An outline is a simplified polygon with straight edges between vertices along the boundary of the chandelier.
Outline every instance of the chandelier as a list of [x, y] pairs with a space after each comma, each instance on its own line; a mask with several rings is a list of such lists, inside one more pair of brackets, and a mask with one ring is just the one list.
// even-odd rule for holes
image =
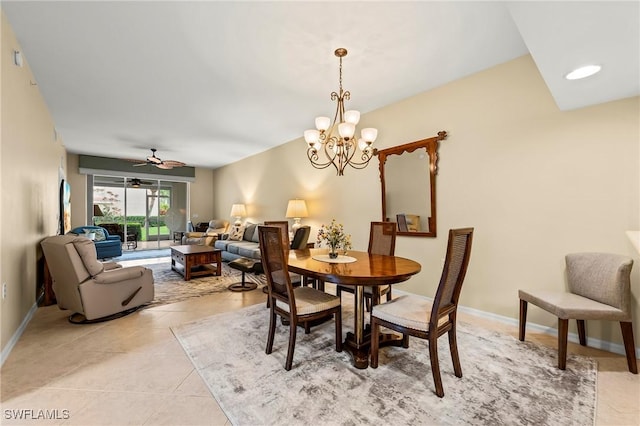
[[[332, 123], [329, 117], [316, 117], [315, 121], [316, 129], [306, 130], [303, 134], [308, 145], [307, 154], [309, 160], [316, 169], [323, 169], [331, 165], [335, 167], [338, 176], [342, 176], [345, 168], [348, 165], [356, 169], [362, 169], [366, 167], [372, 157], [376, 154], [377, 150], [371, 147], [377, 136], [377, 128], [362, 128], [361, 136], [357, 141], [354, 137], [357, 125], [360, 119], [360, 112], [355, 110], [345, 110], [344, 101], [350, 99], [350, 91], [343, 91], [342, 82], [342, 58], [347, 55], [347, 50], [343, 48], [337, 48], [334, 53], [339, 59], [339, 92], [331, 92], [331, 101], [337, 101], [336, 111]], [[324, 160], [319, 159], [324, 152]]]

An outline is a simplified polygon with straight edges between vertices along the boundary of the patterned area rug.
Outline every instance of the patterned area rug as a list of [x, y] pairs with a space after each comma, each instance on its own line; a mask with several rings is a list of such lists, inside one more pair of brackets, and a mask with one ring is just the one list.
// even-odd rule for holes
[[[155, 296], [153, 301], [145, 306], [145, 308], [182, 301], [191, 298], [216, 293], [230, 291], [226, 288], [231, 284], [241, 281], [241, 272], [228, 267], [226, 263], [222, 263], [222, 272], [221, 276], [195, 277], [188, 281], [184, 281], [183, 276], [172, 270], [170, 262], [162, 263], [143, 265], [153, 271], [155, 292]], [[252, 273], [245, 274], [246, 282], [252, 282], [259, 285], [259, 289], [254, 291], [260, 291], [260, 287], [267, 284], [263, 275], [256, 275]]]
[[[439, 357], [445, 395], [442, 399], [435, 396], [427, 346], [422, 340], [411, 338], [409, 349], [390, 347], [381, 350], [379, 369], [358, 370], [351, 366], [349, 354], [335, 352], [333, 320], [312, 329], [309, 335], [298, 331], [292, 371], [286, 372], [284, 368], [288, 338], [288, 328], [278, 324], [273, 354], [265, 355], [269, 311], [261, 304], [238, 311], [221, 314], [173, 328], [173, 332], [233, 425], [283, 424], [290, 425], [343, 424], [347, 425], [368, 424], [451, 424], [504, 425], [526, 424], [547, 425], [593, 425], [595, 420], [596, 376], [596, 360], [570, 354], [565, 372], [556, 368], [556, 351], [468, 324], [458, 323], [458, 342], [463, 374], [461, 379], [454, 377], [446, 335], [439, 340]], [[352, 313], [343, 302], [343, 334], [351, 329]]]

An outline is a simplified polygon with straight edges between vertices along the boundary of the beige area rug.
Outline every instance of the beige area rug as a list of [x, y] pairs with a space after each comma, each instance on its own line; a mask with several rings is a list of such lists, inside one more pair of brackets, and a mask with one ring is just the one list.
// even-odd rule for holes
[[[154, 300], [148, 304], [144, 306], [145, 308], [183, 301], [194, 297], [198, 297], [210, 294], [229, 291], [228, 286], [233, 283], [240, 282], [242, 273], [240, 271], [230, 268], [223, 262], [221, 276], [194, 277], [189, 281], [184, 281], [183, 276], [172, 270], [170, 262], [149, 264], [143, 265], [153, 271], [155, 293]], [[252, 273], [245, 273], [246, 282], [252, 282], [258, 284], [258, 289], [252, 291], [261, 291], [261, 287], [267, 284], [264, 275], [256, 275]]]
[[[565, 372], [556, 368], [556, 351], [465, 323], [458, 324], [458, 339], [463, 375], [460, 379], [454, 376], [446, 337], [440, 339], [439, 355], [445, 398], [435, 396], [427, 348], [424, 341], [412, 338], [409, 349], [385, 348], [381, 350], [379, 369], [358, 370], [351, 366], [349, 354], [335, 352], [332, 321], [312, 329], [311, 334], [298, 331], [292, 371], [287, 372], [283, 368], [287, 350], [288, 328], [278, 324], [273, 354], [265, 355], [269, 311], [261, 304], [234, 312], [224, 313], [172, 328], [173, 332], [226, 415], [234, 425], [357, 425], [361, 424], [434, 425], [594, 425], [595, 414], [597, 365], [595, 360], [570, 354]], [[352, 313], [343, 302], [344, 334], [351, 329]]]

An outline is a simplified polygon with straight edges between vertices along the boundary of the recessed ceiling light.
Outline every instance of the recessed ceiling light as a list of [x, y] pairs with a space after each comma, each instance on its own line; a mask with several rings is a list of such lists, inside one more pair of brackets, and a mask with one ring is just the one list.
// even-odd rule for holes
[[575, 80], [585, 78], [593, 75], [597, 73], [601, 70], [601, 65], [587, 65], [578, 68], [568, 73], [565, 78], [569, 80]]

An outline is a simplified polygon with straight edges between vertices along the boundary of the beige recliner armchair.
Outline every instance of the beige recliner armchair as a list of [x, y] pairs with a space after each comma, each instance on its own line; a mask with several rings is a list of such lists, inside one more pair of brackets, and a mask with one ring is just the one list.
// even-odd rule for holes
[[203, 245], [214, 246], [215, 241], [218, 239], [218, 235], [227, 233], [229, 228], [229, 221], [225, 220], [216, 220], [214, 219], [209, 222], [207, 230], [204, 232], [186, 232], [182, 239], [182, 244], [187, 245], [189, 244], [194, 245]]
[[138, 307], [154, 299], [154, 283], [152, 270], [139, 266], [125, 268], [114, 262], [101, 262], [97, 260], [95, 245], [88, 238], [71, 234], [47, 237], [41, 244], [53, 281], [53, 288], [59, 308], [74, 311], [68, 320], [75, 323], [92, 322], [106, 320], [132, 312]]

